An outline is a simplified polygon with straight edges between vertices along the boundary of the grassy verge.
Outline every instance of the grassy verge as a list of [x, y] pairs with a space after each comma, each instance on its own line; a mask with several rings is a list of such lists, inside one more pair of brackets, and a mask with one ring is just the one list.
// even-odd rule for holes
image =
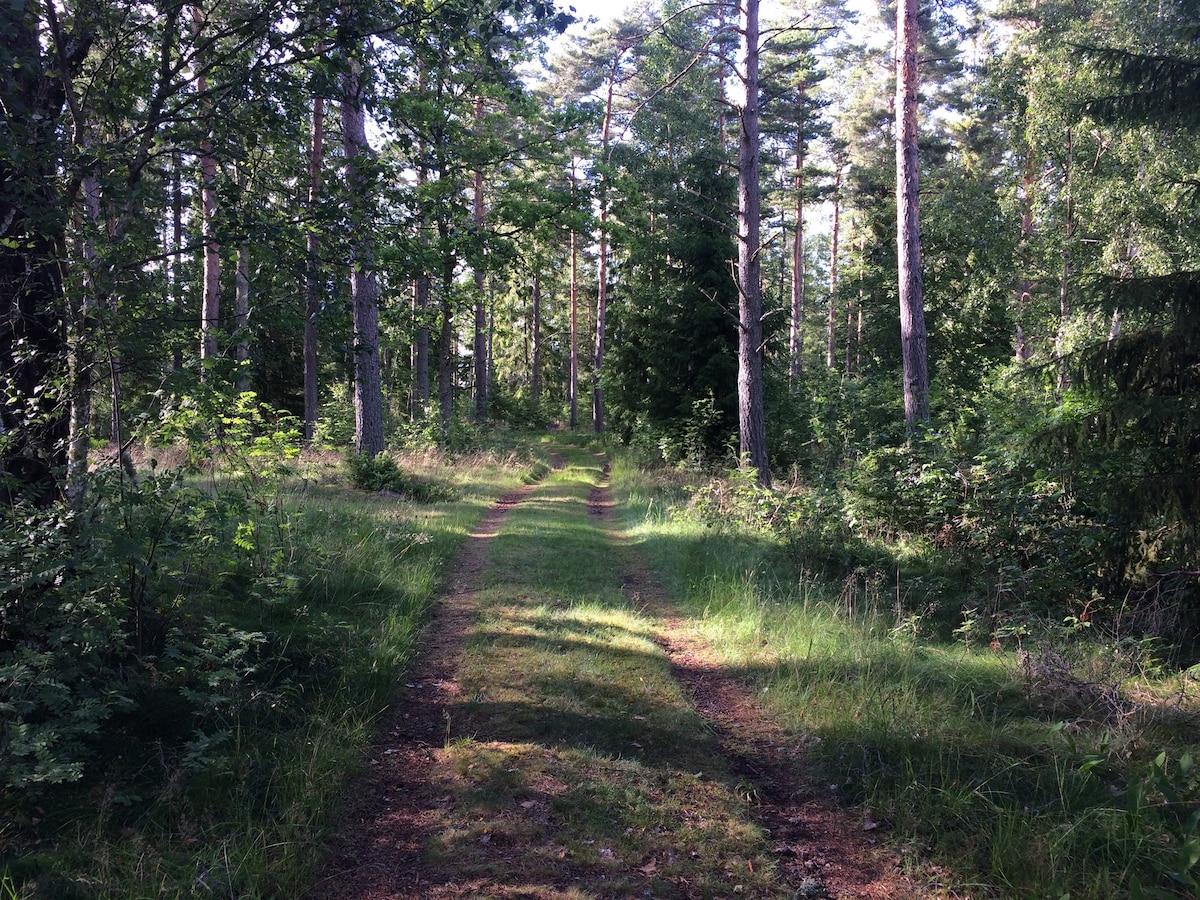
[[727, 772], [715, 740], [685, 701], [662, 652], [653, 641], [654, 623], [632, 608], [622, 593], [619, 564], [607, 535], [587, 513], [588, 490], [600, 479], [600, 463], [586, 450], [565, 450], [568, 463], [513, 512], [491, 546], [488, 576], [478, 595], [479, 619], [461, 660], [460, 681], [465, 702], [452, 713], [441, 761], [440, 805], [434, 850], [461, 889], [476, 883], [489, 896], [792, 896], [777, 879], [769, 848], [747, 814], [747, 797]]
[[887, 577], [855, 573], [840, 583], [824, 583], [807, 574], [770, 537], [709, 528], [668, 510], [687, 501], [682, 477], [670, 472], [650, 475], [619, 461], [613, 480], [642, 548], [739, 677], [758, 690], [787, 725], [816, 736], [814, 787], [841, 803], [860, 806], [903, 851], [914, 873], [954, 895], [1028, 897], [1194, 896], [1187, 880], [1200, 854], [1197, 778], [1188, 755], [1197, 738], [1197, 698], [1185, 675], [1170, 675], [1129, 661], [1125, 651], [1058, 630], [999, 647], [938, 639], [926, 632], [919, 617], [900, 613], [894, 598], [911, 587]]
[[[156, 585], [174, 585], [178, 599], [156, 599], [155, 613], [178, 628], [212, 628], [203, 657], [171, 659], [171, 641], [153, 660], [159, 672], [142, 689], [135, 714], [110, 718], [80, 781], [37, 788], [26, 800], [7, 794], [1, 798], [7, 821], [0, 828], [0, 897], [55, 898], [292, 897], [305, 892], [319, 839], [345, 777], [359, 762], [401, 667], [407, 660], [455, 551], [492, 500], [520, 483], [530, 464], [510, 456], [483, 454], [448, 465], [435, 456], [403, 459], [405, 471], [448, 488], [456, 500], [427, 504], [351, 489], [337, 458], [309, 458], [275, 486], [252, 485], [249, 499], [215, 509], [201, 530], [184, 528], [198, 513], [169, 499], [161, 502], [173, 515], [160, 530], [176, 529], [188, 538], [154, 556]], [[221, 495], [229, 488], [217, 474], [197, 497]], [[221, 688], [201, 697], [194, 690], [207, 679]]]

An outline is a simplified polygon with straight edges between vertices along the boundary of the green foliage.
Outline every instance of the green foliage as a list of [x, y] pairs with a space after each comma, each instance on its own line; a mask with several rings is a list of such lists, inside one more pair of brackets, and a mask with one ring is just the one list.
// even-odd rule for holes
[[1162, 852], [1156, 856], [1162, 883], [1172, 885], [1170, 891], [1145, 884], [1134, 874], [1130, 880], [1130, 892], [1133, 899], [1177, 897], [1186, 892], [1194, 896], [1200, 889], [1200, 792], [1200, 776], [1191, 753], [1184, 753], [1173, 762], [1164, 751], [1154, 758], [1145, 774], [1131, 781], [1126, 792], [1126, 806], [1131, 828], [1140, 832], [1149, 832], [1155, 842], [1161, 844]]
[[688, 511], [707, 527], [770, 531], [782, 524], [788, 498], [758, 484], [757, 472], [746, 463], [727, 473], [724, 478], [715, 478], [695, 489]]
[[[611, 430], [625, 441], [659, 445], [667, 460], [722, 460], [736, 428], [736, 331], [730, 311], [737, 307], [736, 292], [727, 264], [735, 256], [732, 232], [719, 226], [733, 200], [734, 183], [709, 154], [697, 151], [674, 165], [656, 153], [616, 147], [613, 154], [621, 172], [613, 199], [615, 217], [639, 225], [620, 230], [612, 240], [625, 259], [621, 290], [610, 299], [608, 348], [603, 380]], [[648, 227], [654, 216], [668, 217], [673, 227], [658, 230]]]
[[[966, 608], [957, 636], [937, 627], [939, 601], [957, 613], [971, 583], [961, 574], [935, 595], [928, 565], [921, 571], [893, 544], [890, 572], [883, 557], [838, 579], [816, 577], [803, 559], [779, 551], [786, 546], [794, 490], [769, 492], [732, 473], [693, 491], [692, 515], [665, 518], [655, 514], [645, 493], [650, 477], [619, 466], [622, 488], [638, 499], [637, 526], [647, 552], [720, 653], [783, 723], [807, 740], [815, 784], [858, 807], [893, 841], [914, 878], [930, 877], [943, 892], [964, 888], [994, 896], [1119, 897], [1136, 885], [1149, 897], [1190, 897], [1195, 889], [1196, 775], [1190, 761], [1177, 766], [1147, 759], [1145, 746], [1170, 747], [1166, 757], [1182, 757], [1195, 740], [1194, 699], [1182, 693], [1157, 656], [1164, 649], [1141, 640], [1111, 641], [1081, 613], [1067, 623], [1015, 607], [996, 615], [984, 603]], [[909, 468], [914, 457], [929, 465], [936, 451], [918, 446], [897, 469], [899, 479], [915, 478], [919, 490], [954, 506], [960, 502], [944, 471]], [[859, 550], [882, 552], [878, 541]], [[1160, 705], [1153, 697], [1178, 696]]]
[[129, 640], [120, 606], [112, 602], [101, 585], [68, 586], [72, 518], [61, 509], [11, 508], [0, 543], [5, 583], [0, 598], [0, 727], [0, 788], [36, 791], [42, 785], [77, 780], [82, 776], [91, 742], [113, 714], [133, 708], [129, 686], [122, 681], [119, 665], [127, 657]]
[[765, 488], [758, 484], [756, 471], [745, 464], [721, 477], [714, 477], [694, 489], [687, 511], [689, 517], [719, 532], [750, 532], [777, 537], [786, 555], [805, 571], [835, 577], [857, 568], [870, 569], [887, 564], [887, 559], [860, 534], [856, 533], [838, 491], [796, 485], [786, 490]]
[[372, 457], [365, 454], [347, 454], [346, 459], [347, 470], [351, 483], [362, 490], [393, 494], [416, 502], [427, 503], [443, 502], [455, 499], [455, 492], [448, 487], [415, 477], [401, 470], [394, 457], [384, 453]]
[[549, 409], [545, 403], [540, 403], [528, 394], [511, 392], [498, 385], [493, 385], [488, 398], [489, 404], [489, 416], [492, 422], [503, 423], [512, 428], [519, 429], [544, 429], [549, 426], [552, 418]]
[[[287, 431], [262, 409], [252, 428], [231, 411], [220, 427], [246, 430], [242, 448], [216, 442], [222, 454], [172, 473], [99, 469], [88, 486], [89, 512], [75, 517], [62, 508], [5, 507], [0, 548], [0, 805], [6, 821], [1, 867], [19, 896], [77, 896], [85, 872], [90, 896], [191, 896], [200, 884], [233, 896], [300, 895], [315, 857], [314, 841], [333, 808], [343, 775], [356, 763], [438, 585], [438, 575], [479, 504], [440, 510], [435, 534], [412, 528], [411, 506], [335, 497], [314, 482], [299, 496], [297, 480], [281, 480], [295, 463], [290, 441], [255, 442]], [[518, 481], [514, 471], [494, 487], [495, 465], [474, 475], [492, 492]], [[196, 435], [219, 429], [183, 416]]]
[[783, 372], [768, 369], [766, 401], [768, 422], [772, 423], [768, 435], [774, 467], [779, 471], [792, 470], [817, 484], [835, 481], [841, 469], [863, 453], [880, 446], [896, 446], [903, 438], [902, 396], [898, 381], [889, 378], [855, 379], [823, 366], [810, 367], [791, 385]]
[[348, 398], [330, 399], [321, 405], [315, 431], [315, 438], [322, 446], [332, 449], [339, 449], [353, 446], [354, 442], [355, 417], [352, 401]]
[[86, 539], [61, 512], [23, 513], [24, 528], [9, 529], [3, 545], [8, 583], [4, 596], [4, 639], [0, 656], [5, 754], [0, 771], [5, 789], [36, 793], [40, 785], [79, 780], [90, 770], [93, 776], [114, 747], [155, 740], [153, 727], [142, 734], [147, 706], [159, 708], [168, 732], [184, 722], [182, 739], [193, 742], [219, 726], [216, 718], [234, 703], [233, 693], [252, 667], [247, 658], [262, 636], [224, 626], [183, 605], [203, 571], [216, 589], [261, 594], [270, 590], [272, 553], [263, 545], [266, 535], [253, 508], [237, 496], [218, 499], [182, 485], [175, 475], [150, 476], [133, 485], [107, 472], [90, 485], [93, 506]]
[[222, 477], [205, 490], [187, 483], [181, 472], [152, 472], [132, 478], [122, 468], [101, 469], [88, 482], [89, 509], [86, 520], [61, 508], [35, 509], [18, 504], [4, 510], [7, 521], [0, 544], [5, 579], [0, 592], [0, 707], [4, 729], [0, 777], [6, 790], [36, 794], [42, 787], [95, 776], [113, 755], [124, 753], [135, 759], [157, 742], [161, 752], [178, 752], [189, 767], [203, 762], [203, 751], [246, 700], [245, 681], [255, 670], [265, 638], [259, 632], [216, 621], [205, 610], [220, 595], [266, 604], [290, 590], [291, 524], [281, 513], [275, 492], [297, 453], [295, 420], [272, 411], [247, 392], [222, 411], [215, 395], [181, 399], [162, 416], [158, 435], [186, 445], [189, 464], [199, 470], [202, 445], [216, 450]]

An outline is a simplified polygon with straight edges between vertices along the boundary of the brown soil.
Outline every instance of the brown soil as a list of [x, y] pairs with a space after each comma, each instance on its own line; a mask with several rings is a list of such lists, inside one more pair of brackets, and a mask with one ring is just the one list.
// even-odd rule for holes
[[[489, 539], [496, 535], [508, 512], [534, 490], [527, 486], [503, 497], [487, 514], [460, 553], [452, 571], [449, 588], [396, 701], [384, 715], [364, 771], [351, 785], [311, 896], [315, 900], [391, 900], [423, 898], [536, 896], [501, 885], [456, 881], [453, 873], [430, 866], [423, 856], [424, 845], [442, 801], [435, 774], [437, 755], [445, 743], [447, 708], [461, 696], [456, 677], [463, 640], [473, 620], [473, 593], [487, 565]], [[770, 836], [771, 845], [798, 896], [854, 898], [902, 898], [921, 896], [915, 886], [898, 872], [896, 858], [871, 841], [871, 824], [820, 801], [819, 790], [804, 776], [804, 739], [785, 733], [744, 686], [715, 664], [712, 652], [690, 629], [632, 548], [624, 546], [622, 579], [628, 596], [661, 622], [657, 641], [670, 658], [675, 675], [721, 740], [734, 770], [752, 786], [754, 816]], [[614, 510], [606, 487], [593, 489], [588, 507], [603, 528], [613, 529]]]
[[509, 511], [535, 489], [528, 485], [501, 498], [484, 517], [459, 554], [435, 618], [425, 631], [423, 646], [401, 689], [402, 693], [385, 713], [365, 771], [354, 782], [339, 813], [340, 826], [310, 897], [314, 900], [386, 900], [435, 896], [421, 867], [424, 837], [440, 801], [433, 777], [436, 750], [444, 744], [445, 709], [461, 695], [455, 678], [463, 641], [473, 619], [473, 592], [486, 566], [489, 540], [497, 534]]
[[[804, 737], [788, 733], [763, 708], [749, 689], [718, 665], [711, 646], [695, 635], [637, 553], [626, 546], [622, 578], [626, 594], [635, 604], [657, 618], [661, 626], [656, 641], [669, 656], [675, 677], [684, 687], [695, 707], [717, 733], [734, 771], [754, 786], [753, 816], [769, 835], [772, 847], [794, 888], [819, 882], [827, 896], [841, 898], [906, 898], [922, 896], [914, 883], [898, 871], [900, 860], [870, 836], [878, 825], [866, 818], [841, 811], [819, 797], [821, 789], [808, 774], [803, 760], [807, 745]], [[611, 528], [615, 510], [606, 486], [594, 488], [589, 499], [591, 513]]]

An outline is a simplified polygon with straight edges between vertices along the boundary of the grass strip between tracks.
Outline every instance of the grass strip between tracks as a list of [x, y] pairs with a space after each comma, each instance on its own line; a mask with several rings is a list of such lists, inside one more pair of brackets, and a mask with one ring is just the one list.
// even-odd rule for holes
[[588, 492], [604, 478], [601, 460], [582, 450], [566, 450], [567, 463], [512, 512], [491, 545], [489, 565], [477, 592], [478, 621], [467, 641], [459, 674], [462, 702], [449, 712], [439, 768], [441, 805], [434, 831], [433, 855], [443, 861], [446, 877], [494, 896], [783, 896], [768, 845], [748, 815], [749, 794], [728, 772], [715, 739], [671, 677], [669, 661], [653, 640], [656, 623], [636, 610], [622, 592], [622, 552], [588, 509]]

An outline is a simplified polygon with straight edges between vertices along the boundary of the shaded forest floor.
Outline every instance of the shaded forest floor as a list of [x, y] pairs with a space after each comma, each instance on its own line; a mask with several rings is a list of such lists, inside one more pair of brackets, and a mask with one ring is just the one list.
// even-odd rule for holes
[[616, 521], [605, 460], [581, 450], [565, 450], [547, 481], [503, 496], [474, 531], [458, 557], [439, 611], [378, 730], [378, 736], [360, 776], [351, 783], [311, 895], [315, 898], [584, 897], [912, 897], [922, 893], [900, 870], [898, 860], [873, 839], [874, 822], [830, 805], [806, 764], [806, 735], [786, 733], [763, 709], [749, 689], [714, 662], [715, 656], [679, 613]]

